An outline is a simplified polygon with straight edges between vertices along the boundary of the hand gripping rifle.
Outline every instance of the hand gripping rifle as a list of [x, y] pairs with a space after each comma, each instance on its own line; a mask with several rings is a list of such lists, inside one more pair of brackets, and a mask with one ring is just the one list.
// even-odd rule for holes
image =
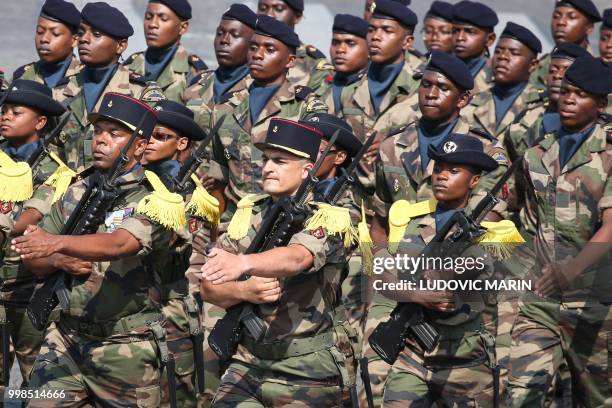
[[[411, 335], [423, 349], [429, 352], [434, 350], [439, 340], [439, 334], [435, 328], [425, 320], [423, 308], [416, 303], [398, 302], [387, 321], [379, 324], [369, 338], [369, 343], [373, 350], [386, 362], [391, 365], [393, 364], [404, 347], [404, 339], [406, 335]], [[423, 250], [419, 257], [428, 257], [441, 255], [445, 257], [459, 255], [473, 244], [473, 239], [485, 233], [479, 225], [485, 217], [499, 202], [497, 195], [522, 160], [516, 160], [495, 185], [478, 204], [468, 217], [462, 212], [457, 212], [436, 234], [432, 240]], [[456, 225], [457, 227], [451, 236], [447, 237], [449, 233]]]
[[[87, 189], [68, 219], [62, 230], [60, 235], [83, 235], [95, 233], [100, 225], [104, 222], [106, 214], [110, 211], [119, 193], [117, 181], [129, 160], [127, 153], [141, 132], [147, 114], [145, 112], [138, 126], [133, 132], [127, 144], [121, 151], [110, 170], [106, 174], [96, 171], [90, 177]], [[63, 271], [57, 271], [47, 278], [43, 285], [37, 288], [31, 298], [27, 308], [27, 314], [36, 330], [43, 330], [47, 326], [50, 314], [59, 303], [64, 312], [68, 312], [70, 304], [70, 293], [67, 273]]]
[[[319, 157], [313, 168], [309, 172], [309, 177], [304, 180], [295, 196], [279, 199], [270, 209], [263, 221], [262, 225], [245, 253], [250, 254], [262, 252], [277, 247], [286, 246], [293, 235], [302, 229], [307, 216], [306, 201], [319, 181], [316, 175], [327, 155], [338, 137], [339, 131], [335, 131], [325, 150]], [[209, 334], [208, 341], [211, 348], [220, 358], [221, 362], [228, 362], [235, 353], [243, 335], [243, 324], [248, 331], [250, 336], [257, 341], [262, 339], [265, 332], [265, 323], [257, 316], [252, 303], [242, 302], [227, 309], [225, 316], [217, 322]], [[249, 277], [243, 276], [239, 280], [245, 280]]]
[[34, 173], [35, 170], [45, 158], [49, 156], [50, 152], [49, 148], [50, 144], [54, 141], [69, 120], [71, 114], [70, 110], [64, 114], [56, 127], [44, 138], [42, 140], [39, 147], [29, 156], [27, 162]]

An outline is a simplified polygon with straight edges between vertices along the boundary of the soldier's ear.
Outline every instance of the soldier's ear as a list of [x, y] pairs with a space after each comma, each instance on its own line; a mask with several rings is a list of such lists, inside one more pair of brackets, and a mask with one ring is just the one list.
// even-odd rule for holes
[[487, 39], [486, 44], [487, 48], [488, 48], [492, 47], [495, 42], [496, 38], [496, 35], [494, 31], [492, 31], [487, 34]]
[[469, 189], [472, 190], [477, 186], [479, 182], [481, 177], [480, 173], [476, 172], [475, 171], [472, 175], [472, 176], [469, 183]]
[[189, 21], [187, 20], [183, 21], [181, 21], [179, 31], [179, 35], [182, 36], [188, 31], [189, 27]]
[[35, 125], [35, 129], [39, 132], [40, 132], [44, 129], [48, 122], [48, 120], [47, 116], [43, 115], [39, 115], [37, 119]]
[[116, 55], [121, 56], [122, 53], [127, 49], [128, 45], [128, 40], [126, 39], [119, 39], [118, 41], [117, 39]]
[[179, 137], [177, 141], [177, 150], [180, 152], [184, 151], [189, 145], [189, 139], [186, 137]]
[[73, 49], [77, 47], [78, 45], [78, 34], [74, 33], [75, 34], [72, 34], [71, 46]]
[[457, 102], [457, 108], [460, 110], [466, 107], [468, 104], [470, 100], [470, 92], [466, 90], [461, 93]]
[[531, 61], [529, 67], [529, 72], [530, 74], [534, 72], [538, 69], [539, 65], [539, 62], [537, 58], [537, 55], [534, 54], [534, 58]]
[[412, 48], [412, 47], [414, 43], [414, 36], [411, 32], [407, 30], [407, 33], [405, 37], [403, 42], [402, 49], [405, 51], [407, 51]]
[[285, 66], [286, 69], [289, 69], [294, 67], [296, 62], [296, 55], [292, 53], [288, 57], [287, 62]]
[[148, 144], [148, 140], [143, 138], [137, 138], [137, 139], [134, 143], [134, 157], [138, 159], [140, 159], [144, 153], [146, 148]]
[[590, 36], [592, 33], [594, 28], [594, 24], [591, 22], [589, 22], [586, 27], [586, 37]]

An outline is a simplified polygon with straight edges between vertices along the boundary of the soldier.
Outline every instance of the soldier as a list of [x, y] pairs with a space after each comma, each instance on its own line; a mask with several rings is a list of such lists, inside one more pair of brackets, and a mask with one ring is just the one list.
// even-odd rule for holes
[[181, 44], [181, 38], [187, 33], [192, 15], [192, 10], [188, 0], [149, 0], [144, 18], [144, 32], [148, 50], [132, 54], [123, 64], [131, 71], [143, 77], [147, 81], [154, 81], [160, 86], [165, 96], [169, 99], [180, 103], [182, 94], [194, 78], [201, 72], [207, 69], [206, 65], [197, 55], [189, 53]]
[[[4, 332], [9, 333], [14, 355], [3, 355], [7, 350], [3, 350], [2, 358], [10, 360], [8, 367], [12, 366], [12, 360], [16, 355], [22, 377], [24, 386], [28, 385], [30, 372], [43, 340], [43, 333], [34, 328], [25, 312], [27, 305], [36, 285], [36, 277], [23, 268], [18, 254], [10, 249], [11, 238], [22, 234], [28, 224], [35, 224], [41, 220], [51, 203], [43, 202], [38, 194], [39, 187], [50, 180], [56, 173], [61, 163], [55, 162], [56, 156], [48, 157], [38, 160], [42, 138], [46, 132], [53, 128], [54, 118], [65, 111], [62, 105], [52, 99], [52, 90], [43, 84], [28, 80], [19, 79], [13, 81], [2, 106], [2, 120], [0, 150], [0, 222], [0, 272], [2, 277], [0, 311], [1, 323]], [[3, 373], [2, 392], [7, 385], [9, 373]], [[26, 208], [36, 212], [24, 216]]]
[[[414, 70], [405, 62], [404, 53], [414, 43], [413, 30], [417, 23], [417, 17], [410, 9], [394, 1], [388, 0], [379, 0], [376, 4], [371, 20], [367, 37], [371, 63], [366, 76], [342, 94], [347, 96], [342, 100], [342, 116], [351, 126], [356, 136], [363, 140], [374, 130], [380, 132], [379, 139], [386, 131], [403, 124], [413, 115], [409, 104], [409, 97], [415, 92], [417, 82], [413, 78]], [[375, 146], [369, 159], [373, 159], [377, 146]]]
[[611, 398], [608, 368], [612, 316], [610, 311], [609, 244], [612, 240], [612, 205], [609, 176], [611, 171], [610, 124], [599, 119], [607, 104], [607, 97], [612, 91], [612, 77], [605, 63], [590, 56], [579, 57], [566, 72], [558, 101], [562, 127], [547, 134], [525, 153], [523, 168], [527, 182], [528, 199], [524, 210], [529, 224], [525, 231], [534, 231], [535, 265], [530, 273], [534, 286], [521, 299], [519, 315], [512, 329], [512, 343], [510, 351], [510, 405], [514, 407], [541, 406], [557, 369], [565, 358], [571, 372], [573, 405], [591, 407], [607, 405]]
[[[432, 351], [425, 351], [411, 335], [404, 339], [405, 347], [398, 356], [385, 383], [383, 407], [465, 406], [493, 406], [493, 385], [495, 364], [493, 336], [484, 330], [482, 314], [486, 300], [482, 292], [473, 290], [452, 292], [440, 290], [409, 290], [390, 294], [399, 301], [415, 303], [424, 307], [424, 319], [433, 326], [441, 336], [436, 346]], [[493, 172], [499, 164], [484, 151], [484, 146], [477, 138], [463, 134], [451, 133], [443, 138], [438, 145], [432, 144], [427, 147], [428, 158], [434, 162], [432, 175], [433, 199], [415, 204], [402, 201], [395, 202], [390, 222], [399, 228], [399, 250], [380, 251], [376, 257], [388, 257], [398, 252], [402, 254], [414, 254], [415, 249], [424, 247], [456, 212], [465, 211], [473, 191], [478, 183], [483, 172]], [[473, 246], [457, 256], [465, 259], [480, 260], [483, 266], [468, 268], [463, 273], [453, 270], [449, 271], [429, 270], [420, 277], [421, 281], [451, 280], [478, 281], [490, 279], [493, 274], [492, 261], [482, 248]], [[397, 271], [399, 279], [407, 272]], [[496, 223], [491, 223], [487, 227], [489, 232]]]
[[467, 64], [475, 81], [475, 85], [472, 94], [480, 93], [490, 88], [493, 84], [493, 73], [491, 69], [491, 61], [489, 57], [489, 47], [493, 46], [496, 38], [494, 29], [499, 21], [496, 12], [483, 4], [466, 0], [453, 5], [453, 53]]
[[547, 98], [545, 103], [533, 105], [530, 109], [526, 109], [517, 116], [506, 132], [503, 139], [511, 161], [523, 156], [526, 149], [546, 134], [558, 129], [561, 124], [558, 109], [558, 100], [565, 71], [569, 68], [576, 58], [589, 55], [588, 51], [581, 46], [571, 43], [561, 43], [551, 51], [550, 70], [546, 80], [547, 90]]
[[608, 62], [612, 62], [612, 8], [609, 8], [603, 11], [603, 21], [602, 25], [600, 29], [599, 46], [599, 50], [600, 56], [604, 61]]
[[451, 53], [453, 50], [453, 5], [444, 1], [434, 1], [431, 5], [425, 17], [424, 26], [422, 30], [423, 40], [428, 52], [437, 51]]
[[492, 61], [495, 81], [491, 90], [479, 93], [473, 97], [468, 108], [467, 116], [472, 123], [476, 123], [488, 132], [499, 139], [503, 139], [504, 132], [522, 111], [544, 103], [545, 97], [545, 90], [529, 84], [529, 76], [537, 67], [537, 55], [541, 50], [541, 43], [533, 33], [524, 27], [510, 21], [506, 26], [495, 49]]
[[[363, 18], [367, 21], [369, 21], [371, 17], [374, 7], [375, 9], [374, 0], [366, 0], [365, 5], [364, 12], [364, 16]], [[410, 3], [411, 5], [411, 0], [392, 0], [409, 7]]]
[[[333, 68], [322, 52], [312, 45], [306, 45], [300, 42], [295, 52], [296, 60], [294, 66], [290, 68], [288, 76], [289, 81], [302, 86], [306, 86], [314, 90], [318, 89], [322, 84], [325, 78], [332, 72]], [[266, 15], [276, 19], [285, 23], [292, 29], [301, 21], [304, 9], [304, 0], [258, 0], [257, 13], [260, 15]]]
[[[117, 179], [120, 195], [114, 201], [97, 233], [78, 236], [58, 235], [93, 178], [87, 177], [70, 187], [63, 200], [57, 202], [38, 228], [30, 225], [23, 236], [12, 240], [12, 249], [19, 253], [25, 266], [41, 278], [47, 277], [59, 267], [69, 275], [70, 305], [46, 331], [43, 345], [32, 370], [31, 386], [41, 390], [64, 390], [67, 396], [61, 406], [101, 405], [105, 404], [156, 407], [160, 404], [160, 360], [168, 361], [161, 316], [153, 295], [156, 277], [155, 261], [167, 256], [171, 236], [168, 226], [175, 223], [170, 206], [175, 200], [152, 172], [145, 173], [136, 159], [143, 154], [156, 120], [154, 111], [137, 100], [122, 94], [108, 93], [103, 99], [100, 110], [88, 116], [95, 126], [93, 145], [95, 174], [108, 172], [138, 129], [135, 140], [128, 148], [125, 172]], [[28, 406], [57, 406], [58, 400], [31, 399]], [[75, 268], [84, 261], [90, 264], [88, 268]]]
[[368, 23], [363, 19], [347, 14], [339, 14], [335, 16], [332, 31], [332, 39], [330, 49], [330, 54], [334, 68], [335, 74], [327, 77], [324, 84], [317, 92], [329, 108], [329, 113], [338, 116], [342, 116], [342, 95], [343, 91], [358, 81], [365, 75], [368, 64], [368, 52], [367, 41]]
[[[339, 302], [337, 295], [345, 256], [341, 238], [330, 234], [323, 225], [313, 230], [305, 229], [294, 234], [287, 246], [274, 248], [257, 254], [242, 255], [258, 231], [266, 212], [275, 201], [295, 194], [319, 155], [321, 133], [305, 125], [282, 119], [272, 119], [265, 141], [257, 145], [263, 149], [265, 160], [263, 171], [264, 190], [268, 195], [260, 200], [260, 211], [244, 224], [249, 226], [243, 237], [224, 235], [209, 253], [194, 240], [194, 253], [191, 260], [191, 268], [199, 268], [202, 264], [202, 296], [223, 307], [229, 307], [243, 300], [241, 296], [254, 300], [256, 312], [263, 320], [266, 327], [262, 341], [256, 341], [245, 333], [239, 347], [223, 377], [213, 403], [213, 407], [270, 406], [335, 406], [340, 404], [347, 395], [347, 385], [355, 383], [348, 373], [352, 363], [347, 341], [334, 325], [335, 308]], [[259, 289], [251, 293], [236, 289], [244, 282], [235, 282], [241, 275], [247, 273], [260, 281], [265, 290]]]
[[261, 191], [261, 178], [262, 158], [261, 153], [253, 144], [264, 140], [271, 117], [299, 120], [310, 113], [327, 111], [327, 106], [316, 97], [310, 88], [296, 85], [287, 79], [287, 72], [295, 63], [295, 51], [300, 44], [299, 37], [285, 24], [267, 16], [259, 16], [255, 32], [250, 42], [248, 57], [250, 74], [254, 81], [246, 90], [234, 93], [229, 100], [215, 110], [215, 120], [225, 117], [223, 124], [213, 140], [213, 157], [209, 174], [226, 186], [227, 206], [222, 221], [229, 221], [236, 209], [240, 200], [250, 193], [257, 193]]
[[[74, 4], [61, 0], [47, 0], [43, 5], [38, 20], [34, 40], [39, 60], [19, 67], [13, 74], [13, 80], [19, 78], [41, 82], [53, 89], [60, 85], [67, 83], [71, 77], [77, 74], [82, 66], [72, 52], [77, 43], [77, 31], [82, 17]], [[64, 98], [60, 92], [54, 92], [54, 98], [61, 102]]]
[[[159, 288], [161, 296], [162, 312], [166, 319], [166, 336], [169, 352], [176, 362], [176, 373], [175, 378], [177, 407], [196, 407], [196, 382], [195, 365], [200, 364], [203, 370], [203, 361], [195, 361], [194, 347], [203, 348], [203, 344], [194, 344], [200, 330], [199, 311], [195, 299], [189, 295], [185, 273], [187, 269], [190, 252], [191, 236], [187, 230], [183, 229], [177, 233], [172, 244], [173, 254], [164, 261], [166, 265], [161, 268], [162, 274]], [[146, 164], [147, 169], [155, 172], [171, 192], [175, 188], [174, 181], [178, 175], [183, 161], [189, 154], [193, 144], [204, 139], [205, 133], [193, 119], [193, 112], [177, 102], [166, 100], [158, 103], [154, 108], [157, 115], [157, 122], [144, 153], [142, 162]], [[171, 383], [165, 375], [162, 379], [162, 406], [170, 406], [168, 387]], [[190, 225], [201, 220], [190, 220]], [[206, 226], [210, 231], [211, 226], [208, 222]]]
[[71, 112], [71, 117], [61, 133], [59, 146], [63, 159], [73, 170], [80, 172], [91, 165], [92, 155], [91, 144], [93, 128], [87, 121], [87, 115], [100, 107], [102, 95], [109, 92], [116, 92], [131, 96], [151, 105], [164, 98], [159, 86], [153, 82], [147, 82], [143, 76], [132, 73], [124, 66], [118, 63], [120, 57], [127, 47], [129, 38], [133, 33], [133, 29], [126, 17], [117, 9], [104, 2], [87, 3], [81, 13], [81, 21], [78, 32], [78, 46], [79, 56], [84, 68], [67, 83], [59, 88]]
[[[418, 96], [421, 118], [391, 133], [381, 145], [376, 166], [376, 177], [375, 216], [372, 222], [372, 238], [375, 243], [399, 242], [401, 236], [388, 236], [389, 210], [393, 203], [402, 199], [414, 203], [431, 198], [433, 192], [431, 183], [434, 164], [427, 155], [427, 146], [436, 145], [450, 133], [460, 133], [467, 134], [470, 130], [470, 123], [459, 112], [467, 105], [469, 98], [469, 91], [474, 85], [474, 81], [466, 64], [453, 55], [434, 51], [426, 68], [418, 90]], [[378, 399], [382, 399], [382, 388], [390, 368], [370, 347], [367, 341], [364, 345], [364, 355], [369, 358], [370, 377], [374, 394]], [[379, 322], [386, 318], [394, 307], [394, 303], [389, 299], [376, 296], [368, 307], [368, 319], [366, 325], [366, 339]], [[485, 132], [474, 133], [485, 147], [485, 151], [497, 162], [505, 167], [508, 163], [504, 152], [495, 139]], [[497, 170], [484, 176], [480, 184], [481, 189], [490, 188], [503, 171], [502, 166]]]
[[[592, 54], [587, 37], [593, 32], [594, 24], [601, 21], [601, 16], [597, 8], [591, 0], [557, 0], [554, 7], [551, 22], [551, 33], [556, 45], [565, 42], [569, 42], [582, 46]], [[538, 61], [538, 69], [532, 73], [530, 81], [535, 84], [545, 85], [550, 63], [550, 54], [544, 54]]]

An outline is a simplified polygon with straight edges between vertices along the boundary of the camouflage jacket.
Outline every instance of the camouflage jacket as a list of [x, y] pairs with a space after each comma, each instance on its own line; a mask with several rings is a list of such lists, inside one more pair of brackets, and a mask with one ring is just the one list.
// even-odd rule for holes
[[[379, 216], [386, 218], [391, 205], [396, 201], [403, 199], [411, 203], [423, 201], [433, 197], [433, 193], [431, 185], [431, 176], [433, 171], [434, 161], [429, 161], [426, 171], [422, 170], [418, 139], [417, 120], [399, 129], [382, 142], [379, 151], [379, 155], [375, 165], [376, 179], [375, 211]], [[490, 189], [505, 171], [508, 164], [506, 154], [503, 148], [497, 140], [490, 138], [479, 132], [470, 131], [470, 125], [464, 116], [460, 116], [452, 132], [470, 134], [479, 138], [485, 147], [485, 152], [501, 164], [498, 169], [484, 175], [475, 192]]]
[[294, 67], [289, 69], [287, 79], [295, 85], [305, 86], [314, 90], [318, 89], [322, 84], [324, 80], [329, 74], [333, 72], [333, 67], [322, 52], [312, 45], [301, 44], [296, 51], [296, 63]]
[[405, 52], [405, 60], [413, 72], [419, 71], [427, 61], [427, 57], [419, 51], [415, 49], [410, 49]]
[[250, 121], [248, 89], [228, 95], [229, 99], [214, 110], [214, 121], [219, 120], [222, 116], [226, 117], [223, 124], [213, 139], [213, 160], [210, 167], [210, 175], [218, 179], [227, 185], [225, 192], [228, 199], [235, 204], [248, 193], [257, 193], [261, 191], [262, 152], [254, 146], [254, 143], [264, 142], [270, 119], [276, 117], [297, 121], [312, 112], [327, 112], [327, 108], [309, 88], [295, 85], [286, 80], [263, 109], [255, 123]]
[[[182, 102], [182, 94], [196, 76], [201, 72], [207, 69], [206, 65], [196, 54], [189, 54], [187, 50], [181, 45], [179, 45], [172, 59], [163, 70], [159, 76], [155, 81], [161, 88], [167, 99], [178, 102]], [[128, 67], [129, 71], [137, 74], [140, 76], [145, 76], [145, 51], [134, 53], [122, 64]]]
[[[21, 215], [25, 209], [33, 208], [44, 215], [48, 213], [50, 208], [53, 189], [43, 184], [55, 171], [59, 167], [56, 162], [47, 156], [41, 162], [32, 172], [33, 176], [33, 196], [28, 200], [21, 202], [10, 202], [0, 201], [0, 223], [0, 227], [5, 239], [0, 254], [0, 279], [1, 283], [0, 290], [0, 301], [20, 307], [26, 307], [37, 281], [34, 275], [25, 269], [22, 265], [19, 254], [11, 250], [9, 234], [12, 232], [14, 223]], [[0, 150], [6, 145], [6, 141], [0, 143]], [[52, 194], [47, 194], [48, 190]]]
[[[330, 236], [321, 227], [313, 231], [304, 230], [293, 235], [288, 245], [300, 245], [308, 249], [314, 257], [314, 264], [311, 268], [291, 277], [281, 279], [281, 297], [276, 303], [255, 305], [256, 312], [268, 325], [262, 342], [285, 341], [295, 337], [302, 338], [326, 332], [332, 329], [334, 310], [339, 301], [338, 296], [342, 269], [346, 263], [345, 252], [341, 239]], [[256, 235], [268, 208], [272, 206], [272, 200], [263, 198], [266, 202], [255, 207], [247, 237], [238, 241], [230, 239], [226, 234], [221, 236], [215, 246], [236, 254], [244, 253]], [[205, 255], [196, 244], [197, 235], [194, 239], [194, 253], [191, 258], [196, 264], [205, 263]], [[235, 358], [249, 360], [248, 352], [241, 346]], [[200, 260], [195, 260], [198, 255]]]
[[524, 110], [533, 108], [544, 103], [546, 95], [546, 91], [542, 88], [538, 88], [528, 83], [527, 85], [516, 99], [497, 127], [496, 126], [495, 102], [491, 91], [482, 92], [474, 96], [471, 100], [469, 105], [464, 109], [463, 113], [468, 119], [473, 126], [481, 127], [488, 132], [502, 141], [504, 133], [507, 129], [517, 118]]
[[404, 64], [403, 69], [390, 87], [380, 106], [380, 112], [376, 114], [370, 98], [367, 75], [353, 85], [348, 86], [342, 94], [342, 116], [351, 126], [355, 135], [364, 141], [367, 134], [372, 131], [386, 132], [404, 125], [414, 119], [415, 111], [409, 107], [414, 103], [408, 99], [416, 92], [418, 83], [413, 77], [413, 72], [409, 64]]
[[[341, 118], [343, 117], [342, 110], [335, 112], [335, 106], [333, 96], [333, 85], [334, 74], [330, 72], [326, 77], [324, 81], [320, 87], [316, 91], [316, 93], [321, 100], [328, 106], [328, 113], [335, 115]], [[363, 69], [358, 76], [357, 81], [351, 84], [346, 85], [342, 90], [341, 97], [341, 101], [348, 99], [348, 95], [347, 92], [351, 92], [355, 90], [355, 85], [367, 74], [367, 69]]]
[[[151, 269], [153, 265], [163, 265], [161, 261], [169, 256], [171, 233], [149, 217], [136, 213], [136, 207], [141, 200], [152, 192], [152, 188], [144, 177], [144, 170], [140, 165], [119, 179], [120, 194], [113, 204], [111, 211], [106, 214], [105, 221], [98, 229], [97, 233], [110, 233], [118, 229], [124, 229], [139, 241], [141, 248], [135, 255], [111, 261], [94, 262], [93, 271], [89, 276], [71, 277], [70, 316], [84, 321], [95, 322], [115, 321], [127, 316], [156, 309], [155, 274]], [[58, 235], [87, 188], [89, 177], [76, 183], [70, 187], [62, 200], [55, 203], [49, 215], [45, 216], [41, 224], [46, 231]]]
[[[541, 56], [538, 60], [538, 68], [531, 74], [530, 81], [533, 84], [540, 87], [546, 87], [546, 82], [549, 72], [551, 60], [551, 53], [546, 53]], [[593, 56], [593, 48], [588, 44], [586, 50]]]
[[469, 92], [474, 95], [485, 92], [491, 88], [494, 84], [494, 75], [492, 69], [492, 61], [490, 57], [484, 67], [480, 70], [474, 79], [474, 88]]
[[[63, 78], [59, 81], [57, 86], [53, 90], [53, 98], [59, 102], [63, 102], [66, 98], [61, 90], [62, 86], [68, 83], [73, 76], [77, 75], [83, 66], [77, 57], [73, 55], [72, 60]], [[36, 61], [22, 66], [13, 72], [13, 80], [18, 79], [32, 80], [40, 83], [44, 83], [44, 80], [39, 71], [40, 62]]]
[[[65, 103], [71, 112], [71, 116], [66, 125], [60, 133], [58, 147], [62, 160], [77, 173], [91, 166], [91, 142], [93, 134], [93, 128], [87, 118], [87, 111], [83, 91], [83, 79], [81, 73], [71, 77], [67, 84], [61, 87], [61, 92], [66, 99]], [[142, 76], [128, 72], [127, 67], [120, 65], [102, 93], [94, 108], [97, 111], [105, 93], [110, 92], [116, 92], [134, 97], [152, 106], [164, 97], [160, 88], [155, 82], [146, 82]]]
[[548, 103], [541, 104], [537, 104], [525, 110], [519, 114], [515, 120], [506, 130], [503, 139], [505, 147], [511, 160], [515, 160], [519, 157], [523, 156], [524, 152], [543, 136], [542, 131], [542, 122], [543, 114], [547, 111]]

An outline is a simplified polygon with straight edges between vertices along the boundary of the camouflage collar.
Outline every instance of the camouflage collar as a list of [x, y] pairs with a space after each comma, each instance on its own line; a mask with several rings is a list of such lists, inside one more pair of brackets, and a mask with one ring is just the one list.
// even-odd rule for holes
[[[132, 189], [136, 185], [141, 184], [145, 180], [144, 171], [145, 170], [143, 166], [139, 164], [134, 165], [128, 172], [120, 176], [117, 180], [117, 185], [120, 191], [124, 191]], [[87, 174], [86, 178], [83, 179], [83, 183], [87, 186], [91, 177], [96, 177], [95, 174], [100, 175], [94, 170], [90, 170], [88, 169], [85, 171], [78, 175], [81, 176]]]

